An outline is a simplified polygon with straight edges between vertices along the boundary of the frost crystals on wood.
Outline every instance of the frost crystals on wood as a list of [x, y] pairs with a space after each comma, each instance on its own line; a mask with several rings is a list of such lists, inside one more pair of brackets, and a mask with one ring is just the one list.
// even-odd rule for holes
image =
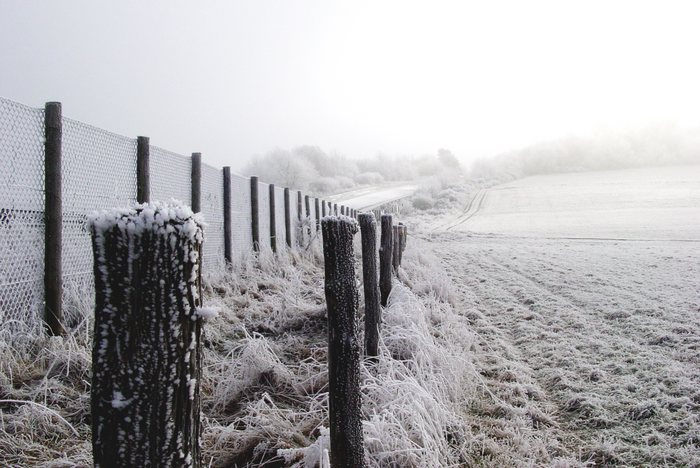
[[93, 454], [95, 467], [176, 466], [199, 466], [201, 337], [202, 317], [197, 312], [201, 305], [201, 251], [203, 236], [201, 219], [185, 206], [152, 203], [140, 205], [132, 209], [117, 209], [94, 214], [90, 220], [93, 245], [96, 299], [93, 351], [93, 371], [91, 395]]
[[379, 255], [380, 261], [380, 279], [381, 305], [387, 307], [388, 298], [392, 288], [392, 279], [391, 275], [392, 271], [393, 245], [392, 215], [385, 214], [381, 216], [381, 235]]
[[373, 212], [359, 214], [359, 223], [361, 231], [362, 251], [363, 276], [365, 303], [365, 354], [370, 357], [376, 357], [378, 354], [378, 347], [381, 319], [380, 296], [377, 273], [376, 219]]
[[327, 217], [322, 220], [322, 228], [325, 268], [325, 291], [328, 313], [329, 346], [328, 351], [330, 427], [331, 447], [331, 464], [334, 468], [347, 467], [364, 467], [364, 456], [361, 411], [360, 376], [360, 347], [357, 322], [358, 294], [355, 279], [355, 262], [353, 252], [353, 238], [357, 230], [357, 224], [350, 218]]

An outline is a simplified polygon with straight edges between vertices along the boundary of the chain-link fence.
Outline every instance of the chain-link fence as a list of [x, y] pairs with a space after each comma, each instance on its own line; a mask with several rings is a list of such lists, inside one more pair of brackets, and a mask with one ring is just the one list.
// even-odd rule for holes
[[0, 279], [0, 323], [6, 326], [13, 321], [37, 320], [43, 303], [44, 233], [43, 215], [44, 203], [44, 109], [35, 109], [6, 100], [0, 100], [0, 169], [4, 179], [0, 187]]
[[[43, 315], [45, 240], [44, 235], [45, 177], [44, 144], [44, 112], [0, 97], [0, 165], [5, 181], [0, 187], [0, 321], [4, 324], [14, 321], [39, 325]], [[61, 275], [66, 286], [77, 285], [83, 289], [91, 287], [93, 279], [92, 245], [86, 223], [87, 215], [96, 210], [135, 205], [137, 193], [137, 140], [119, 135], [64, 117], [61, 150], [62, 243], [61, 247], [62, 267]], [[222, 170], [202, 163], [201, 174], [201, 210], [206, 223], [203, 256], [203, 270], [206, 280], [213, 281], [225, 271], [224, 198], [224, 178]], [[149, 152], [150, 199], [166, 201], [176, 199], [188, 204], [192, 203], [192, 158], [150, 145]], [[231, 244], [234, 261], [252, 250], [251, 179], [231, 174]], [[314, 239], [316, 218], [314, 198], [310, 200], [311, 214], [307, 219], [303, 193], [301, 217], [298, 212], [298, 190], [289, 190], [292, 246], [305, 245]], [[270, 193], [268, 184], [260, 182], [258, 186], [258, 202], [260, 249], [270, 249]], [[274, 187], [276, 245], [280, 250], [286, 247], [284, 188]]]

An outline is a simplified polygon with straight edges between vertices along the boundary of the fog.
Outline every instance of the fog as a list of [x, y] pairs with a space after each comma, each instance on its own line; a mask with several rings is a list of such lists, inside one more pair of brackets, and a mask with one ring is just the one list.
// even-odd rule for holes
[[[0, 95], [38, 108], [47, 100], [62, 100], [66, 115], [124, 135], [150, 135], [152, 143], [182, 153], [202, 151], [207, 162], [243, 171], [252, 156], [310, 145], [349, 159], [436, 155], [439, 148], [447, 148], [466, 165], [477, 159], [535, 148], [536, 143], [619, 134], [665, 122], [682, 134], [700, 126], [700, 67], [694, 53], [700, 38], [696, 8], [692, 3], [590, 2], [576, 4], [560, 2], [387, 2], [257, 1], [189, 3], [157, 1], [81, 2], [0, 1]], [[649, 157], [629, 152], [628, 162]]]

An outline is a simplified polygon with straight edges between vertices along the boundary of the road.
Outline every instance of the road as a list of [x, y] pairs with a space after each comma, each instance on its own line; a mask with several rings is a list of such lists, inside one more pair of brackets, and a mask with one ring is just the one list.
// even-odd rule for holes
[[359, 210], [368, 210], [387, 203], [407, 197], [415, 193], [418, 188], [418, 184], [403, 182], [405, 183], [388, 184], [377, 186], [367, 187], [327, 197], [325, 198], [334, 203], [340, 203], [351, 208]]

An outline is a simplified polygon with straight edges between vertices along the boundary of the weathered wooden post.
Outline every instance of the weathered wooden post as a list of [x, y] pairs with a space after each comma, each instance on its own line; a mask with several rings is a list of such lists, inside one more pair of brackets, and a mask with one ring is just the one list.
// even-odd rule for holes
[[44, 318], [47, 332], [52, 335], [62, 335], [66, 332], [63, 327], [62, 293], [63, 289], [62, 276], [62, 177], [61, 172], [62, 150], [62, 107], [60, 102], [47, 102], [45, 106], [44, 122], [45, 138], [44, 142], [45, 150], [45, 172], [44, 243], [44, 295], [45, 299]]
[[137, 203], [146, 203], [150, 202], [150, 138], [143, 136], [137, 136]]
[[275, 201], [275, 184], [269, 184], [269, 227], [270, 243], [272, 252], [276, 253], [277, 251], [276, 222]]
[[95, 318], [92, 357], [91, 411], [93, 456], [95, 467], [174, 466], [200, 466], [200, 412], [201, 334], [202, 318], [210, 315], [206, 309], [201, 309], [201, 270], [200, 263], [203, 234], [200, 220], [185, 206], [154, 203], [132, 209], [117, 209], [93, 215], [89, 223], [92, 235], [95, 283]]
[[226, 264], [230, 265], [232, 262], [232, 227], [231, 204], [231, 175], [229, 166], [225, 166], [223, 169], [223, 213], [224, 235], [224, 255]]
[[402, 265], [402, 261], [403, 253], [405, 249], [406, 233], [406, 226], [402, 223], [400, 221], [398, 226], [399, 236], [398, 260], [399, 267]]
[[259, 213], [258, 190], [258, 176], [250, 176], [251, 202], [251, 221], [253, 250], [258, 253], [260, 249], [259, 224]]
[[320, 209], [320, 201], [317, 197], [314, 200], [315, 211], [316, 231], [319, 231], [320, 229], [321, 210]]
[[400, 245], [399, 230], [399, 226], [395, 224], [392, 228], [393, 245], [392, 246], [392, 264], [393, 270], [397, 277], [399, 272], [399, 249]]
[[195, 213], [201, 212], [201, 163], [202, 165], [201, 153], [197, 152], [191, 154], [191, 203], [192, 211]]
[[304, 199], [305, 205], [305, 216], [306, 236], [310, 244], [312, 238], [311, 221], [312, 223], [311, 216], [310, 199], [309, 195], [305, 195]]
[[290, 200], [290, 195], [289, 188], [284, 188], [284, 198], [285, 220], [285, 238], [287, 246], [291, 248], [292, 246], [292, 233], [291, 229], [292, 223], [291, 223]]
[[304, 233], [302, 220], [303, 218], [303, 201], [302, 203], [303, 197], [301, 191], [297, 191], [297, 216], [298, 220], [297, 235], [297, 246], [304, 246]]
[[387, 306], [388, 298], [392, 288], [392, 263], [393, 247], [392, 226], [393, 220], [391, 214], [385, 214], [381, 216], [381, 234], [379, 254], [380, 264], [380, 281], [381, 303], [383, 307]]
[[324, 199], [321, 203], [322, 208], [321, 212], [321, 216], [322, 218], [326, 216], [326, 207], [327, 203]]
[[345, 207], [342, 205], [341, 204], [340, 211], [341, 216], [344, 216], [345, 214]]
[[361, 232], [363, 279], [364, 286], [365, 306], [365, 355], [371, 357], [376, 357], [378, 354], [378, 347], [381, 319], [380, 294], [377, 273], [376, 219], [372, 212], [360, 214], [358, 219]]
[[325, 265], [325, 291], [328, 313], [328, 334], [329, 404], [330, 416], [331, 464], [334, 468], [345, 467], [364, 467], [364, 456], [361, 414], [360, 371], [360, 347], [356, 317], [358, 305], [358, 296], [355, 280], [355, 264], [353, 252], [353, 237], [357, 230], [357, 223], [348, 219], [326, 217], [322, 222], [323, 245]]

